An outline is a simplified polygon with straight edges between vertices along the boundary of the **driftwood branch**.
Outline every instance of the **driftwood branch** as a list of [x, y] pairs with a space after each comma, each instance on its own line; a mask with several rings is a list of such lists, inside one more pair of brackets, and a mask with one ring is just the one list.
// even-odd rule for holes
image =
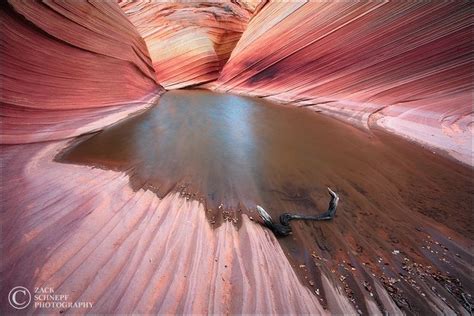
[[328, 207], [327, 211], [321, 214], [312, 216], [308, 215], [302, 215], [286, 213], [282, 214], [279, 219], [280, 223], [274, 223], [271, 217], [262, 207], [257, 205], [257, 210], [259, 214], [264, 222], [265, 226], [272, 230], [277, 236], [286, 236], [290, 234], [292, 230], [289, 224], [290, 220], [303, 220], [322, 221], [331, 220], [334, 218], [339, 200], [339, 196], [332, 190], [328, 188], [329, 193], [331, 197]]

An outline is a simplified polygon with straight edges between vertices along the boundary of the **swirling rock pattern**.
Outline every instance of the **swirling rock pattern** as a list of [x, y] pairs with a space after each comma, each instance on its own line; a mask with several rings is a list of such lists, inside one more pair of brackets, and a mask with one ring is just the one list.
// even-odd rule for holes
[[142, 1], [122, 1], [121, 7], [146, 41], [155, 70], [161, 84], [167, 89], [175, 89], [215, 80], [243, 32], [252, 12], [255, 8], [255, 4], [251, 2], [209, 1], [158, 1], [154, 2]]
[[1, 142], [10, 144], [42, 141], [73, 136], [87, 131], [84, 126], [100, 119], [113, 113], [118, 117], [124, 115], [130, 110], [147, 105], [162, 89], [157, 82], [145, 44], [116, 3], [101, 1], [48, 2], [25, 1], [11, 1], [10, 3], [2, 2], [1, 9], [1, 46], [0, 59], [2, 64], [0, 82], [2, 92], [0, 97], [1, 107]]
[[[52, 287], [56, 294], [68, 294], [70, 301], [93, 301], [92, 309], [72, 309], [67, 312], [115, 313], [184, 313], [188, 314], [257, 313], [325, 313], [317, 297], [301, 284], [272, 233], [244, 218], [245, 223], [239, 230], [228, 221], [214, 231], [206, 219], [203, 205], [172, 194], [160, 200], [153, 192], [141, 190], [135, 193], [130, 187], [128, 177], [121, 173], [53, 162], [54, 155], [65, 146], [66, 142], [54, 142], [46, 144], [16, 145], [1, 150], [1, 159], [8, 167], [2, 164], [3, 179], [0, 192], [2, 198], [1, 235], [3, 257], [1, 263], [2, 279], [1, 306], [8, 311], [7, 294], [12, 287], [21, 284], [31, 289], [35, 287]], [[354, 313], [353, 309], [342, 294], [335, 292], [333, 296], [339, 309], [347, 313]], [[329, 281], [321, 285], [333, 291]]]
[[[149, 190], [131, 190], [129, 177], [125, 173], [54, 162], [54, 158], [67, 144], [66, 140], [45, 143], [3, 146], [0, 152], [2, 181], [0, 185], [1, 208], [0, 233], [3, 257], [0, 263], [2, 282], [0, 293], [0, 312], [12, 313], [7, 301], [8, 291], [19, 284], [30, 289], [37, 287], [54, 289], [55, 294], [66, 294], [70, 302], [93, 302], [93, 307], [81, 309], [39, 309], [31, 305], [26, 312], [111, 313], [170, 313], [205, 314], [209, 313], [298, 314], [355, 314], [359, 310], [375, 315], [385, 311], [391, 314], [402, 314], [401, 310], [422, 313], [468, 313], [463, 306], [457, 276], [461, 275], [466, 292], [473, 291], [469, 281], [472, 241], [416, 212], [405, 212], [405, 220], [384, 211], [373, 215], [375, 223], [346, 212], [336, 223], [316, 228], [300, 223], [295, 224], [294, 237], [305, 242], [312, 252], [301, 261], [292, 263], [298, 271], [320, 270], [319, 279], [299, 279], [278, 242], [270, 231], [242, 216], [243, 222], [239, 230], [230, 220], [213, 229], [206, 219], [206, 208], [200, 203], [172, 193], [161, 199]], [[407, 251], [391, 254], [384, 251], [393, 247]], [[414, 222], [424, 227], [418, 231], [413, 230]], [[453, 277], [435, 271], [453, 271]], [[373, 228], [359, 231], [362, 224]]]
[[347, 1], [328, 2], [269, 2], [252, 19], [214, 86], [218, 90], [261, 96], [312, 108], [365, 127], [378, 125], [397, 134], [447, 151], [456, 158], [471, 165], [472, 148], [471, 143], [473, 118], [472, 105], [472, 46], [470, 5], [467, 0], [454, 3], [440, 2], [380, 2], [362, 3]]
[[149, 190], [165, 199], [171, 192], [179, 192], [181, 196], [204, 204], [206, 217], [216, 230], [230, 222], [243, 229], [252, 224], [245, 220], [245, 215], [259, 218], [255, 211], [256, 205], [262, 205], [275, 220], [285, 212], [314, 216], [327, 208], [326, 186], [333, 187], [340, 197], [335, 220], [326, 222], [296, 221], [292, 223], [293, 235], [278, 241], [303, 284], [310, 286], [325, 307], [336, 314], [339, 304], [330, 305], [334, 295], [321, 289], [325, 278], [330, 278], [333, 288], [342, 287], [356, 310], [365, 314], [388, 310], [380, 294], [373, 291], [377, 283], [381, 284], [400, 308], [409, 313], [430, 315], [451, 309], [460, 313], [467, 311], [462, 297], [471, 293], [468, 271], [470, 256], [463, 250], [473, 238], [474, 231], [469, 221], [474, 195], [467, 189], [472, 185], [472, 170], [465, 166], [449, 163], [444, 159], [392, 135], [378, 131], [370, 134], [306, 109], [286, 108], [259, 99], [200, 91], [167, 91], [156, 107], [67, 147], [56, 157], [56, 161], [97, 167], [122, 172], [128, 175], [131, 188], [136, 191]]
[[[208, 85], [218, 90], [252, 94], [309, 107], [366, 127], [379, 125], [394, 132], [442, 148], [464, 161], [469, 153], [472, 122], [471, 97], [470, 20], [468, 2], [394, 2], [390, 3], [320, 2], [233, 2], [134, 3], [89, 0], [64, 2], [46, 1], [3, 1], [0, 5], [1, 82], [0, 215], [1, 276], [0, 311], [4, 315], [13, 312], [6, 299], [12, 286], [53, 287], [56, 293], [69, 295], [69, 301], [93, 301], [93, 308], [55, 311], [105, 313], [279, 313], [346, 314], [387, 312], [397, 314], [410, 309], [407, 292], [423, 313], [468, 313], [473, 298], [464, 295], [472, 292], [472, 239], [470, 228], [454, 231], [432, 216], [444, 213], [423, 208], [412, 196], [400, 191], [398, 197], [414, 204], [401, 218], [380, 210], [378, 220], [366, 222], [367, 209], [358, 209], [339, 218], [343, 225], [318, 228], [296, 222], [293, 237], [309, 246], [302, 262], [293, 262], [272, 234], [243, 215], [240, 229], [227, 220], [216, 228], [207, 223], [204, 205], [173, 193], [161, 198], [143, 189], [132, 191], [127, 174], [53, 162], [55, 155], [68, 144], [62, 139], [97, 130], [154, 103], [163, 89], [158, 82], [170, 89], [214, 81], [225, 63], [218, 82]], [[366, 201], [371, 208], [383, 209], [366, 198], [367, 193], [355, 184], [343, 194]], [[422, 171], [408, 182], [414, 193], [423, 192], [415, 177], [423, 177]], [[448, 175], [449, 179], [464, 176], [457, 184], [464, 191], [465, 172], [456, 171]], [[407, 239], [399, 240], [389, 223], [395, 223]], [[304, 279], [312, 270], [321, 271], [318, 279]], [[375, 189], [382, 174], [365, 182]], [[28, 312], [50, 312], [29, 306]], [[447, 270], [459, 275], [459, 279], [445, 274]], [[368, 229], [358, 230], [363, 220]], [[328, 256], [332, 248], [338, 256]]]

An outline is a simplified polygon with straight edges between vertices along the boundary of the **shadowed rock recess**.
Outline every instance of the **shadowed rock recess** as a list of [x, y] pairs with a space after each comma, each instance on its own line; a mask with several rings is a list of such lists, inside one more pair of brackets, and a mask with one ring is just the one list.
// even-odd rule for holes
[[[471, 223], [474, 200], [472, 149], [472, 11], [468, 2], [379, 2], [177, 1], [74, 1], [5, 1], [0, 4], [0, 105], [0, 234], [0, 313], [245, 314], [471, 314], [473, 303], [472, 257], [474, 233]], [[12, 308], [8, 294], [16, 286], [53, 289], [55, 294], [67, 295], [67, 302], [92, 302], [90, 305], [44, 307], [32, 303], [22, 310]], [[291, 235], [280, 238], [264, 225], [255, 207], [260, 204], [275, 221], [283, 214], [319, 215], [328, 208], [330, 187], [339, 197], [335, 218], [328, 221], [291, 220]], [[186, 87], [195, 89], [167, 91]]]

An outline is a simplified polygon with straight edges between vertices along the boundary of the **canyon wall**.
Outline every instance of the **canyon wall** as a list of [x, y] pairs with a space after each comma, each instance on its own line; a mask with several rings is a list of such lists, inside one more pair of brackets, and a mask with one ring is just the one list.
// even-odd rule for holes
[[209, 85], [218, 91], [247, 94], [269, 98], [311, 108], [364, 127], [380, 126], [401, 136], [447, 151], [454, 157], [472, 165], [472, 69], [473, 63], [471, 54], [473, 43], [469, 2], [465, 1], [452, 2], [375, 2], [359, 3], [347, 1], [309, 3], [299, 2], [286, 3], [278, 2], [267, 3], [251, 20], [216, 83]]
[[[294, 235], [285, 241], [304, 240], [306, 248], [298, 262], [290, 262], [278, 239], [252, 216], [216, 225], [206, 219], [206, 205], [183, 194], [170, 194], [162, 198], [143, 188], [132, 190], [128, 174], [89, 166], [58, 163], [54, 158], [70, 144], [67, 138], [98, 130], [154, 103], [164, 90], [198, 85], [221, 91], [254, 95], [313, 109], [366, 128], [379, 126], [402, 136], [449, 151], [451, 155], [467, 163], [472, 151], [472, 39], [470, 9], [468, 2], [430, 2], [359, 3], [348, 1], [306, 2], [211, 1], [169, 2], [55, 1], [13, 1], [0, 3], [0, 116], [0, 198], [0, 236], [1, 262], [0, 315], [14, 312], [7, 297], [14, 286], [53, 288], [57, 294], [67, 294], [71, 302], [93, 302], [91, 309], [40, 309], [31, 304], [27, 312], [111, 313], [367, 314], [411, 312], [417, 314], [468, 314], [472, 305], [471, 287], [472, 245], [471, 230], [464, 219], [468, 217], [469, 174], [456, 166], [443, 173], [444, 160], [423, 151], [424, 158], [398, 167], [396, 162], [384, 170], [356, 157], [366, 153], [358, 146], [356, 155], [345, 145], [343, 159], [359, 161], [367, 168], [348, 167], [342, 176], [327, 168], [341, 198], [336, 221], [314, 226], [295, 222]], [[378, 205], [371, 196], [379, 191], [389, 198]], [[306, 196], [296, 191], [287, 197], [303, 203]], [[349, 183], [349, 172], [363, 179], [360, 183]], [[413, 169], [407, 178], [395, 175]], [[148, 125], [141, 133], [151, 132]]]
[[115, 120], [133, 110], [135, 111], [157, 96], [162, 89], [157, 82], [145, 43], [116, 3], [109, 1], [81, 1], [61, 2], [11, 1], [1, 3], [1, 49], [0, 53], [1, 67], [0, 85], [2, 89], [0, 98], [1, 106], [1, 142], [5, 144], [25, 143], [50, 140], [73, 136], [95, 129], [106, 124], [104, 117]]
[[215, 80], [243, 32], [252, 13], [256, 9], [257, 2], [191, 1], [162, 1], [158, 2], [136, 1], [121, 1], [120, 5], [147, 43], [153, 65], [161, 84], [168, 89], [181, 88]]

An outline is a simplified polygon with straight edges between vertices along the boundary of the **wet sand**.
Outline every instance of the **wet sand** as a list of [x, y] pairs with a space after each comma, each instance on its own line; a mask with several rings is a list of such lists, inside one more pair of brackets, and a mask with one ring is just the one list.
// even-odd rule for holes
[[329, 199], [325, 187], [332, 187], [341, 197], [335, 220], [330, 222], [292, 222], [293, 235], [278, 240], [302, 282], [312, 290], [323, 306], [330, 308], [335, 304], [320, 285], [326, 277], [336, 281], [357, 310], [365, 314], [372, 309], [366, 298], [372, 297], [379, 310], [386, 310], [387, 303], [376, 293], [373, 278], [378, 279], [399, 309], [411, 313], [437, 313], [441, 301], [455, 311], [466, 312], [471, 301], [472, 279], [470, 275], [473, 232], [471, 225], [473, 201], [472, 169], [458, 164], [408, 142], [377, 131], [367, 133], [305, 109], [284, 107], [259, 99], [197, 91], [171, 91], [162, 96], [157, 106], [76, 143], [62, 151], [56, 161], [85, 165], [126, 172], [134, 191], [151, 190], [161, 197], [177, 191], [186, 199], [202, 201], [208, 220], [216, 227], [220, 227], [223, 221], [229, 221], [240, 228], [243, 212], [256, 221], [255, 204], [261, 205], [276, 219], [283, 211], [314, 215], [325, 210]]

